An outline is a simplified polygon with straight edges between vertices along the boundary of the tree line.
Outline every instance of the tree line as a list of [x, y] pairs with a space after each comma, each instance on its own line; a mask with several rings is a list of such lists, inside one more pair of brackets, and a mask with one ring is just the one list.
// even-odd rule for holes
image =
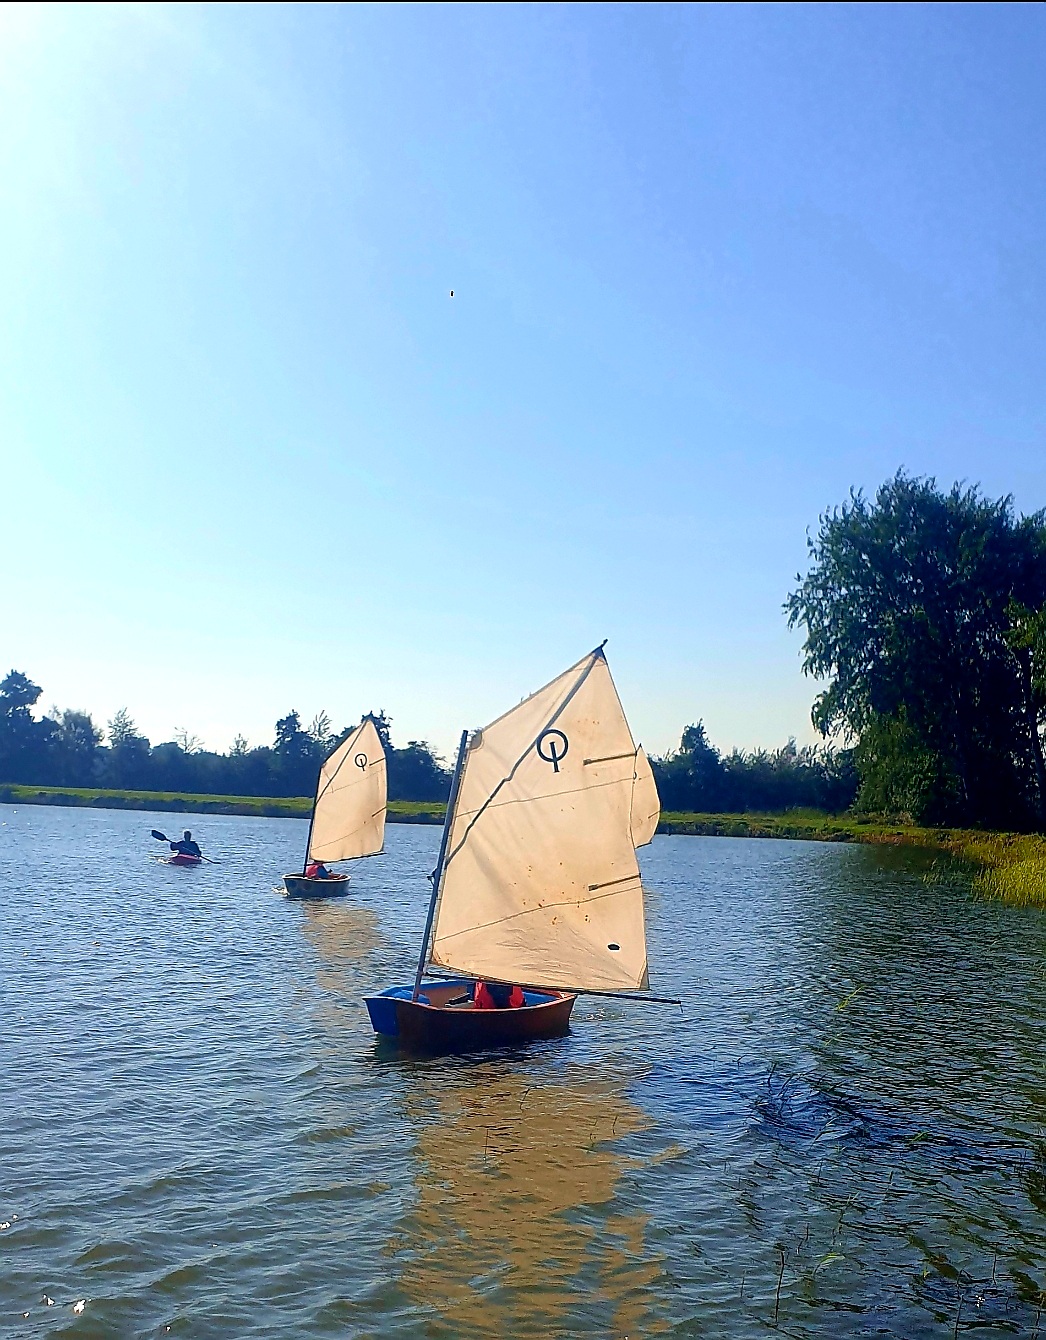
[[[103, 731], [84, 710], [56, 710], [37, 719], [31, 712], [43, 691], [23, 673], [13, 670], [0, 683], [0, 782], [43, 785], [253, 796], [297, 796], [313, 794], [321, 762], [355, 727], [334, 731], [327, 713], [321, 713], [305, 728], [295, 710], [276, 722], [272, 745], [251, 748], [241, 735], [226, 753], [207, 751], [187, 731], [179, 731], [175, 740], [154, 745], [140, 733], [126, 709], [119, 710]], [[383, 711], [372, 715], [386, 753], [390, 799], [428, 801], [445, 799], [449, 789], [450, 773], [434, 749], [425, 741], [410, 741], [403, 748], [392, 745], [390, 719]]]
[[[83, 710], [56, 710], [37, 719], [32, 711], [43, 691], [23, 673], [12, 670], [0, 683], [0, 783], [255, 796], [294, 796], [312, 794], [321, 760], [347, 736], [351, 727], [335, 733], [325, 712], [304, 728], [296, 710], [275, 722], [273, 745], [250, 748], [241, 736], [225, 754], [203, 750], [195, 738], [181, 730], [175, 740], [153, 745], [140, 733], [125, 708], [117, 712], [104, 730]], [[774, 811], [799, 806], [841, 811], [852, 801], [856, 786], [849, 754], [822, 747], [797, 748], [794, 741], [775, 751], [733, 751], [725, 757], [708, 741], [702, 722], [686, 727], [678, 750], [651, 759], [664, 809], [715, 811]], [[400, 749], [392, 744], [390, 719], [383, 711], [373, 715], [387, 755], [390, 799], [443, 802], [449, 793], [450, 769], [426, 741], [412, 741]]]
[[[808, 540], [810, 564], [783, 606], [790, 626], [804, 629], [803, 670], [820, 682], [811, 717], [825, 743], [722, 755], [709, 741], [701, 721], [684, 729], [679, 748], [651, 761], [664, 809], [705, 812], [774, 812], [796, 807], [881, 814], [927, 824], [1046, 830], [1046, 511], [1017, 517], [1011, 498], [986, 499], [975, 486], [939, 489], [934, 479], [911, 478], [902, 471], [884, 483], [871, 499], [853, 490], [846, 503], [821, 515], [817, 534]], [[32, 710], [42, 690], [19, 671], [0, 681], [0, 782], [248, 795], [307, 795], [313, 790], [320, 761], [347, 733], [335, 734], [325, 713], [304, 728], [296, 711], [277, 721], [273, 745], [250, 749], [241, 736], [225, 755], [206, 751], [188, 734], [155, 746], [140, 734], [126, 711], [118, 712], [103, 732], [86, 712], [66, 710], [35, 718]], [[387, 751], [390, 798], [429, 801], [446, 799], [449, 788], [448, 766], [424, 740], [393, 748], [388, 718], [382, 712], [375, 717]]]

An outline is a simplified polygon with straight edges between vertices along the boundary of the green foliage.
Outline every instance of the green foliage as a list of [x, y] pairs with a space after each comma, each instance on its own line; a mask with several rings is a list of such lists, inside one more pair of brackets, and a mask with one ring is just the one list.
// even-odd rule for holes
[[31, 710], [40, 697], [42, 689], [20, 672], [11, 670], [0, 683], [0, 776], [35, 780], [41, 761], [47, 749], [53, 723], [47, 726], [34, 720]]
[[[295, 710], [276, 722], [274, 747], [251, 748], [241, 734], [225, 756], [203, 749], [198, 738], [180, 727], [174, 739], [154, 746], [140, 733], [126, 708], [119, 709], [108, 724], [108, 746], [87, 712], [55, 710], [38, 722], [31, 713], [42, 691], [21, 672], [11, 671], [0, 683], [0, 783], [60, 787], [64, 796], [91, 786], [123, 798], [112, 803], [129, 804], [130, 794], [181, 796], [226, 797], [256, 796], [267, 805], [273, 797], [312, 796], [322, 759], [355, 728], [348, 727], [336, 735], [327, 714], [320, 711], [306, 730]], [[390, 798], [430, 806], [443, 802], [449, 789], [449, 772], [427, 742], [411, 741], [404, 750], [391, 745], [389, 717], [382, 711], [373, 719], [386, 744]]]
[[22, 712], [28, 715], [28, 711], [40, 698], [42, 690], [22, 673], [12, 669], [0, 683], [0, 713], [10, 718]]
[[138, 734], [136, 726], [125, 708], [119, 708], [108, 724], [109, 741], [111, 748], [116, 749], [126, 746], [130, 742], [141, 738]]
[[836, 751], [826, 747], [797, 747], [794, 740], [774, 751], [759, 750], [748, 753], [736, 749], [724, 759], [708, 739], [702, 721], [685, 728], [678, 751], [651, 761], [663, 807], [667, 810], [730, 812], [760, 811], [777, 812], [803, 805], [835, 812], [846, 809], [855, 797], [856, 782], [849, 751]]
[[391, 720], [383, 709], [376, 713], [372, 712], [368, 714], [375, 725], [378, 735], [386, 754], [392, 749], [391, 732]]
[[60, 711], [54, 721], [54, 728], [50, 740], [50, 750], [52, 765], [58, 783], [76, 786], [89, 784], [93, 778], [97, 752], [103, 738], [103, 732], [96, 727], [89, 713], [70, 709]]
[[1015, 519], [1010, 498], [990, 501], [959, 485], [942, 494], [933, 479], [912, 479], [899, 472], [869, 501], [857, 491], [844, 506], [822, 516], [817, 538], [810, 541], [811, 569], [785, 603], [790, 625], [805, 627], [804, 671], [828, 683], [814, 703], [813, 722], [826, 735], [838, 731], [868, 746], [856, 756], [868, 797], [903, 798], [914, 810], [958, 821], [1011, 826], [1046, 819], [1046, 778], [1041, 769], [1040, 717], [1015, 639], [1014, 611], [1026, 610], [1034, 622], [1046, 605], [1046, 522], [1042, 513]]
[[918, 733], [909, 726], [903, 708], [896, 717], [874, 717], [865, 728], [854, 751], [854, 758], [860, 781], [855, 807], [859, 812], [898, 815], [915, 824], [932, 824], [946, 821], [948, 814], [954, 812], [958, 804], [959, 788], [957, 779], [947, 771], [945, 761], [939, 753], [926, 745]]

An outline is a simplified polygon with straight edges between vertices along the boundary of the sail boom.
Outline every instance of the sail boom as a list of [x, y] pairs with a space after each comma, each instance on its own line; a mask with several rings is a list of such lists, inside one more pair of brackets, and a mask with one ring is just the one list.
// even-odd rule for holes
[[[682, 1006], [682, 998], [672, 998], [643, 993], [596, 989], [567, 985], [558, 985], [554, 988], [533, 982], [506, 982], [502, 985], [518, 985], [524, 990], [541, 991], [555, 989], [569, 994], [644, 1003]], [[442, 980], [456, 980], [463, 976], [467, 977], [471, 975], [460, 970], [450, 970], [430, 964], [426, 965], [427, 975]], [[482, 979], [488, 982], [499, 982], [498, 978], [491, 976]]]

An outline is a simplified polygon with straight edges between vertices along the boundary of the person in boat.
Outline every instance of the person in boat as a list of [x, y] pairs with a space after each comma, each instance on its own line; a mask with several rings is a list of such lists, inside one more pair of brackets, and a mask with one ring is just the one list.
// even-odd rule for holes
[[524, 994], [520, 986], [491, 982], [477, 981], [473, 997], [474, 1008], [478, 1010], [491, 1009], [514, 1009], [521, 1008], [525, 1002]]
[[312, 879], [332, 879], [337, 877], [326, 867], [323, 862], [314, 860], [306, 866], [305, 877]]
[[202, 853], [198, 844], [192, 838], [192, 833], [188, 830], [184, 830], [182, 839], [169, 844], [172, 851], [178, 854], [195, 857], [201, 857]]

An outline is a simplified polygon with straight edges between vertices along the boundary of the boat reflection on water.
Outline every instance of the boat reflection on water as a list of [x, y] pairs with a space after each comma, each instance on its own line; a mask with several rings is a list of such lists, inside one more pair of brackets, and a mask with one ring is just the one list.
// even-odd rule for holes
[[372, 909], [345, 901], [331, 902], [302, 900], [300, 904], [303, 913], [302, 926], [305, 935], [317, 953], [316, 982], [324, 990], [340, 996], [355, 995], [367, 976], [360, 972], [361, 965], [386, 941], [380, 930], [380, 918]]
[[644, 1244], [645, 1214], [626, 1204], [622, 1179], [636, 1162], [620, 1151], [617, 1141], [648, 1126], [647, 1119], [614, 1082], [578, 1067], [551, 1076], [521, 1066], [515, 1061], [488, 1058], [462, 1068], [460, 1062], [415, 1067], [406, 1099], [407, 1114], [417, 1138], [417, 1201], [401, 1225], [395, 1247], [401, 1262], [401, 1286], [426, 1316], [424, 1334], [531, 1337], [588, 1333], [620, 1337], [658, 1334], [667, 1329], [650, 1310], [657, 1305], [651, 1287], [663, 1271]]

